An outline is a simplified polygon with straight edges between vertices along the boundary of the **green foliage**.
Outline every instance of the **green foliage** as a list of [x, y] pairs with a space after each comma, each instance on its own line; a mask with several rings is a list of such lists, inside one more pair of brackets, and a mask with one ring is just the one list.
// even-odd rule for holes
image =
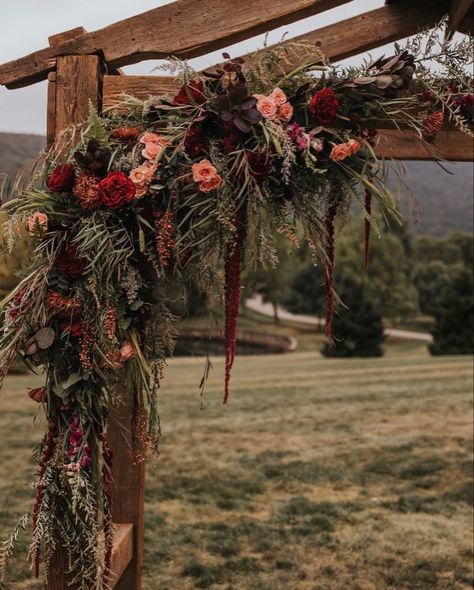
[[434, 341], [429, 350], [433, 355], [450, 354], [474, 354], [474, 307], [473, 296], [474, 288], [472, 268], [466, 268], [457, 272], [449, 284], [445, 286], [439, 301], [439, 306], [435, 314], [435, 327], [433, 333]]
[[335, 315], [333, 328], [335, 337], [334, 345], [326, 343], [322, 351], [325, 357], [378, 357], [383, 355], [384, 328], [381, 315], [377, 313], [370, 300], [370, 296], [362, 283], [348, 277], [342, 287], [341, 296], [348, 305], [349, 309], [339, 309], [339, 313]]

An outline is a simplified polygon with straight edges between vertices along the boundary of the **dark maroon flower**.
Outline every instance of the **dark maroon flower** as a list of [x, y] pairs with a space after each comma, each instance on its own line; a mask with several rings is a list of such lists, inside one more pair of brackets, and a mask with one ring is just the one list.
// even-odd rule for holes
[[201, 155], [208, 150], [208, 140], [206, 136], [199, 125], [194, 124], [190, 126], [187, 132], [184, 140], [184, 144], [186, 152], [191, 158], [195, 158]]
[[75, 173], [74, 168], [72, 164], [68, 164], [62, 165], [56, 167], [47, 180], [47, 184], [48, 188], [54, 192], [68, 192], [72, 191], [74, 181], [75, 177]]
[[82, 322], [78, 321], [71, 322], [67, 321], [62, 321], [59, 325], [62, 331], [69, 334], [69, 336], [76, 338], [80, 338], [83, 334]]
[[267, 178], [270, 172], [271, 162], [269, 157], [267, 153], [261, 152], [246, 152], [246, 157], [249, 167], [250, 172], [255, 179], [260, 183]]
[[72, 279], [77, 279], [83, 272], [87, 264], [86, 260], [78, 256], [77, 249], [74, 245], [69, 245], [62, 249], [56, 260], [56, 264], [58, 269]]
[[314, 94], [308, 106], [308, 110], [314, 118], [315, 123], [324, 126], [330, 126], [334, 124], [340, 106], [340, 102], [334, 91], [330, 88], [324, 88]]
[[462, 97], [461, 102], [461, 111], [464, 117], [470, 122], [474, 121], [474, 94], [467, 94]]
[[241, 135], [238, 131], [233, 131], [223, 139], [223, 149], [225, 154], [228, 154], [236, 150], [238, 145], [241, 140]]
[[202, 104], [207, 100], [202, 90], [204, 90], [202, 81], [198, 80], [194, 80], [183, 86], [173, 100], [173, 106], [184, 106], [189, 105], [193, 102], [198, 104]]
[[135, 196], [136, 192], [136, 187], [129, 177], [122, 172], [111, 172], [99, 183], [98, 198], [100, 202], [108, 208], [113, 209], [118, 209], [123, 207], [131, 202]]

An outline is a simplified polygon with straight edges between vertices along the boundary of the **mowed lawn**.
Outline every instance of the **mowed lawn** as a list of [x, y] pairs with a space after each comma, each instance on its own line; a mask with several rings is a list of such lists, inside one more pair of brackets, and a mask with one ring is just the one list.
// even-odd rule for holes
[[[237, 358], [229, 407], [222, 407], [222, 359], [216, 359], [202, 409], [197, 388], [203, 368], [203, 359], [182, 358], [171, 361], [161, 396], [163, 436], [160, 459], [150, 463], [146, 499], [146, 545], [144, 590], [186, 590], [196, 588], [227, 590], [458, 590], [472, 588], [471, 552], [472, 548], [472, 357], [430, 357], [421, 349], [403, 350], [403, 346], [383, 359], [357, 360], [324, 360], [315, 352]], [[32, 491], [27, 484], [34, 478], [34, 467], [29, 461], [30, 451], [41, 435], [43, 424], [23, 391], [37, 381], [25, 376], [8, 378], [0, 403], [0, 532], [3, 537], [32, 501]], [[26, 544], [10, 566], [11, 580], [4, 589], [39, 590], [43, 585], [32, 580], [25, 560]]]

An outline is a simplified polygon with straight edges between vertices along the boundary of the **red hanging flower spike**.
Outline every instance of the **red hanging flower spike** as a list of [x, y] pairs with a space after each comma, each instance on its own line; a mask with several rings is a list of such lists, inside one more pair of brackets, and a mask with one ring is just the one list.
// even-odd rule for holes
[[369, 259], [370, 234], [371, 232], [371, 222], [370, 218], [372, 209], [372, 196], [369, 190], [366, 188], [365, 194], [364, 207], [366, 215], [364, 225], [365, 229], [364, 246], [364, 254], [365, 270], [368, 271]]
[[170, 263], [175, 243], [173, 236], [174, 231], [173, 218], [173, 214], [170, 210], [165, 212], [154, 212], [155, 219], [156, 239], [156, 250], [163, 268], [166, 269]]
[[334, 223], [337, 212], [337, 204], [332, 202], [327, 211], [325, 220], [326, 236], [326, 253], [325, 276], [326, 302], [326, 337], [333, 343], [333, 333], [332, 329], [333, 325], [334, 309], [334, 305], [335, 301], [334, 296], [333, 277], [334, 271], [335, 253], [334, 232], [335, 230]]
[[224, 289], [225, 305], [225, 317], [224, 338], [225, 354], [226, 358], [225, 363], [225, 385], [224, 404], [228, 402], [231, 372], [235, 358], [236, 348], [236, 338], [237, 320], [239, 312], [240, 304], [242, 252], [244, 232], [242, 222], [238, 220], [235, 241], [228, 245], [225, 261], [225, 285]]

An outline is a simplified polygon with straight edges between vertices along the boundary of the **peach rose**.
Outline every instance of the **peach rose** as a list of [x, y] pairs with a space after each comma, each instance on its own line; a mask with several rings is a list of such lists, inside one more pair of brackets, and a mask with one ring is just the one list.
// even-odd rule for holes
[[209, 192], [218, 188], [223, 184], [223, 180], [220, 176], [216, 174], [217, 175], [208, 180], [202, 181], [198, 184], [200, 192]]
[[141, 137], [140, 141], [145, 144], [150, 143], [156, 143], [157, 145], [164, 146], [168, 144], [167, 140], [162, 137], [161, 137], [154, 133], [148, 132]]
[[45, 213], [39, 212], [35, 212], [29, 217], [28, 222], [28, 230], [31, 235], [35, 235], [38, 231], [42, 231], [47, 228], [48, 222], [48, 217]]
[[155, 165], [151, 165], [147, 162], [132, 170], [129, 176], [134, 184], [139, 185], [150, 182], [158, 167]]
[[123, 343], [120, 349], [120, 362], [124, 362], [134, 357], [135, 355], [135, 351], [132, 344], [128, 341]]
[[270, 96], [273, 100], [277, 106], [281, 106], [287, 102], [287, 97], [283, 90], [278, 87], [276, 87], [272, 92]]
[[275, 118], [277, 114], [278, 107], [274, 100], [270, 97], [263, 97], [257, 101], [256, 107], [263, 117], [271, 120]]
[[260, 94], [254, 94], [253, 97], [257, 99], [257, 101], [261, 100], [262, 99], [267, 98], [267, 96]]
[[212, 165], [210, 161], [206, 159], [192, 165], [192, 169], [193, 179], [196, 182], [208, 181], [218, 176], [216, 168]]
[[345, 159], [351, 155], [351, 151], [347, 143], [342, 143], [337, 145], [331, 150], [330, 155], [330, 159], [334, 161], [341, 161]]
[[278, 118], [285, 121], [290, 121], [293, 115], [293, 107], [290, 103], [286, 102], [279, 107], [278, 114]]
[[347, 145], [350, 151], [350, 155], [353, 155], [359, 151], [361, 147], [361, 143], [358, 141], [354, 139], [350, 139], [347, 143]]
[[142, 156], [150, 161], [155, 161], [161, 153], [163, 149], [163, 146], [156, 143], [149, 142], [145, 144], [145, 148], [142, 151]]

